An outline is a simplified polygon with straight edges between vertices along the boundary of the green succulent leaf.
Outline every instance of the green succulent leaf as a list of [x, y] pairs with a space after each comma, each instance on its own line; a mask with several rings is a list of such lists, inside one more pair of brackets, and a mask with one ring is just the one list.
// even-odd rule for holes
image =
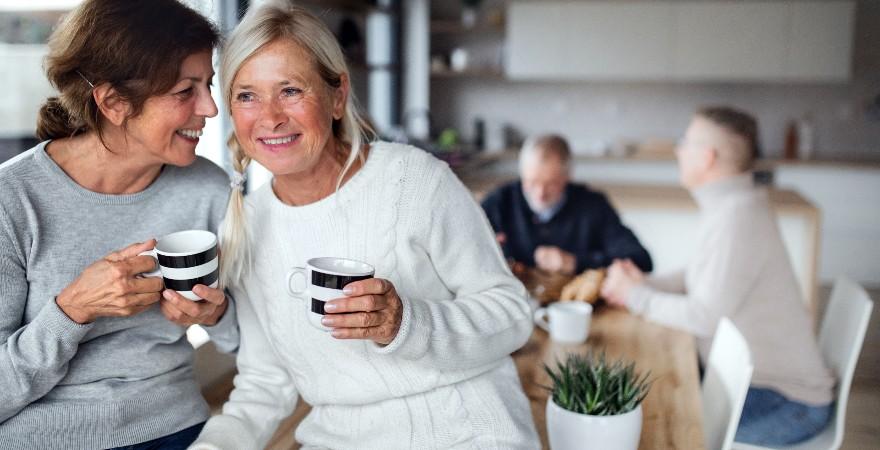
[[551, 381], [551, 387], [543, 387], [550, 391], [554, 403], [567, 410], [578, 413], [592, 415], [618, 415], [632, 411], [642, 402], [647, 395], [653, 380], [649, 380], [650, 372], [641, 374], [636, 371], [635, 363], [622, 360], [608, 361], [603, 351], [597, 355], [590, 353], [585, 356], [574, 354], [568, 355], [565, 361], [557, 361], [554, 369], [545, 364], [544, 369]]

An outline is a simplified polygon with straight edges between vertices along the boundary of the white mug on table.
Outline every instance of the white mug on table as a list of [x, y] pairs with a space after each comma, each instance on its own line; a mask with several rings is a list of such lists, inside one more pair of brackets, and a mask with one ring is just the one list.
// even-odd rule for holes
[[535, 323], [550, 334], [551, 339], [556, 342], [570, 344], [579, 344], [585, 342], [589, 334], [589, 328], [592, 311], [592, 307], [589, 303], [577, 302], [556, 302], [548, 306], [537, 309], [534, 314]]

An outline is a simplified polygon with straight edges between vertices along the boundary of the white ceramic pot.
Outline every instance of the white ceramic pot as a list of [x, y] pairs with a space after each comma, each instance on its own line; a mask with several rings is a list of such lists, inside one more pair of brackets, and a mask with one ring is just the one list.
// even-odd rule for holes
[[640, 438], [642, 419], [642, 409], [640, 405], [634, 410], [624, 414], [612, 416], [595, 416], [576, 413], [564, 409], [554, 403], [551, 396], [547, 402], [546, 410], [547, 432], [551, 449], [556, 450], [637, 450]]

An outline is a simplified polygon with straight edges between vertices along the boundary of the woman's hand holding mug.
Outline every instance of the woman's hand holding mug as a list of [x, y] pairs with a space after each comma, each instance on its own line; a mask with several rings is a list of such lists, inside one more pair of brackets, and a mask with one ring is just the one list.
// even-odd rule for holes
[[347, 297], [332, 300], [323, 305], [327, 314], [322, 318], [322, 324], [333, 329], [331, 335], [338, 339], [369, 339], [381, 345], [387, 345], [391, 343], [398, 333], [402, 318], [402, 303], [392, 283], [388, 280], [377, 278], [363, 280], [347, 284], [343, 290]]
[[223, 291], [218, 289], [219, 267], [219, 251], [217, 237], [211, 232], [203, 230], [185, 230], [166, 235], [159, 239], [154, 249], [148, 253], [158, 260], [158, 270], [141, 275], [145, 277], [157, 277], [164, 280], [165, 289], [162, 294], [160, 309], [164, 316], [172, 322], [185, 327], [195, 324], [211, 326], [218, 322], [227, 309], [228, 301]]
[[219, 321], [227, 309], [228, 301], [225, 294], [222, 290], [209, 287], [201, 284], [196, 284], [191, 291], [200, 297], [205, 301], [191, 301], [172, 289], [167, 289], [162, 293], [161, 310], [164, 316], [173, 322], [183, 326], [187, 326], [195, 324], [213, 326]]
[[100, 317], [122, 317], [135, 315], [147, 309], [160, 300], [160, 294], [164, 288], [162, 278], [139, 278], [139, 274], [155, 270], [156, 260], [149, 256], [138, 255], [153, 248], [157, 242], [153, 239], [146, 242], [133, 244], [121, 250], [112, 253], [90, 265], [69, 285], [56, 297], [57, 306], [71, 319], [79, 324], [89, 323]]

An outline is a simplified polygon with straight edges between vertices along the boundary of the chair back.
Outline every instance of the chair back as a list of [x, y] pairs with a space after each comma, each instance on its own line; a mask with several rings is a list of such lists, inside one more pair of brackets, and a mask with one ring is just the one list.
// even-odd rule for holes
[[820, 350], [824, 360], [836, 378], [835, 397], [836, 401], [833, 422], [830, 426], [834, 427], [834, 436], [831, 449], [837, 449], [842, 445], [846, 409], [854, 371], [859, 357], [873, 307], [873, 303], [865, 290], [855, 282], [845, 277], [840, 277], [835, 282], [822, 322], [818, 338]]
[[722, 318], [717, 328], [711, 348], [702, 386], [702, 405], [705, 443], [707, 449], [728, 450], [733, 441], [751, 379], [753, 368], [752, 358], [746, 340], [729, 319]]

